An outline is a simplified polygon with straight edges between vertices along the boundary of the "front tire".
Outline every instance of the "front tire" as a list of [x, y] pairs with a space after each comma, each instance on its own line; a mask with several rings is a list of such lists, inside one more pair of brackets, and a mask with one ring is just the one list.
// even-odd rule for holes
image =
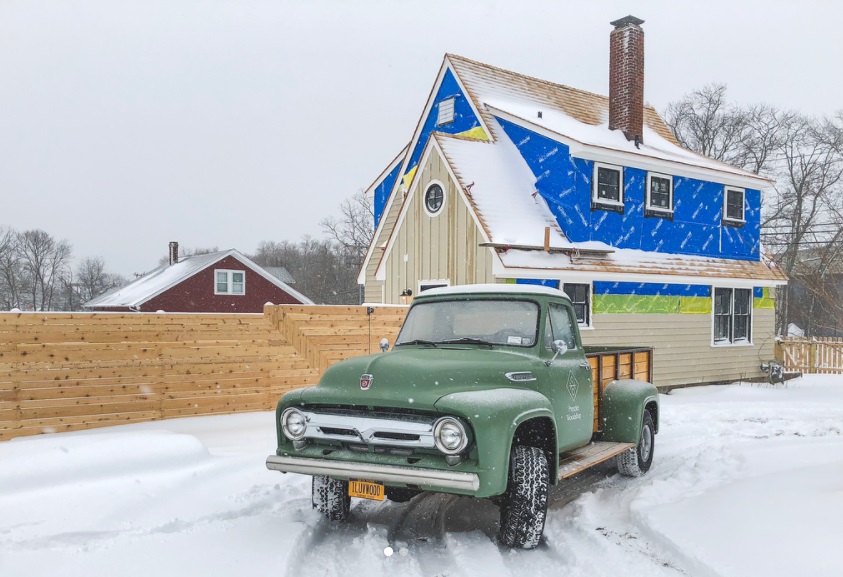
[[618, 471], [623, 475], [633, 477], [638, 477], [646, 473], [649, 469], [652, 463], [654, 451], [655, 428], [650, 412], [645, 409], [642, 423], [641, 434], [637, 446], [626, 451], [617, 456], [617, 461]]
[[350, 508], [350, 497], [348, 493], [348, 482], [334, 479], [326, 476], [318, 475], [314, 475], [312, 479], [312, 506], [327, 518], [332, 521], [343, 521], [347, 519]]
[[549, 481], [549, 470], [547, 458], [542, 450], [536, 447], [516, 446], [512, 449], [508, 484], [501, 508], [501, 517], [499, 539], [502, 544], [513, 548], [533, 549], [538, 545], [542, 535], [547, 512]]

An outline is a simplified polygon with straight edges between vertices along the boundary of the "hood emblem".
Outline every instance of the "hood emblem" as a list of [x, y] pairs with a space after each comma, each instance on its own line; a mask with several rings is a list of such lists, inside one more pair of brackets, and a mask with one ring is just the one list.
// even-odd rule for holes
[[360, 386], [361, 390], [367, 390], [371, 387], [373, 380], [373, 374], [363, 374], [360, 379]]

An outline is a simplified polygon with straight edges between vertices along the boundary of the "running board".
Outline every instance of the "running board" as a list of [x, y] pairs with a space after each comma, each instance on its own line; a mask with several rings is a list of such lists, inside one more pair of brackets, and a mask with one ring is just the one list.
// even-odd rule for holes
[[592, 466], [605, 461], [635, 446], [631, 443], [601, 442], [592, 442], [582, 448], [560, 454], [559, 471], [559, 481], [578, 473]]

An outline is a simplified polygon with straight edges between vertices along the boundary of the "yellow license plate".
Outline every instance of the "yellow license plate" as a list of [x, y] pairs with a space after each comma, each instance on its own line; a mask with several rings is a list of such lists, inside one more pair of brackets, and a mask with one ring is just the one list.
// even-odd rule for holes
[[383, 501], [385, 493], [383, 484], [367, 481], [351, 480], [349, 483], [349, 496], [379, 501]]

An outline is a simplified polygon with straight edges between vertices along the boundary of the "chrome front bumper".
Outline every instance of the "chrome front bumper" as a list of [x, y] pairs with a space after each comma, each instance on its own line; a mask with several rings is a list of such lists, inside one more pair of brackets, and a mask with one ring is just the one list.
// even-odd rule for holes
[[390, 482], [444, 489], [451, 489], [467, 491], [476, 491], [480, 488], [479, 477], [473, 473], [430, 469], [418, 469], [389, 465], [381, 465], [307, 458], [287, 457], [271, 455], [267, 458], [266, 465], [268, 469], [277, 471], [367, 480], [383, 482]]

